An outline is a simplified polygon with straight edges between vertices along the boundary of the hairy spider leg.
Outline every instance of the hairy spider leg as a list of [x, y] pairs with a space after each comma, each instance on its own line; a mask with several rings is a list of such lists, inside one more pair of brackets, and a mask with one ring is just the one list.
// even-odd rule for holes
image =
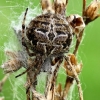
[[26, 39], [25, 35], [25, 31], [26, 27], [25, 29], [25, 23], [26, 17], [28, 10], [28, 8], [26, 8], [26, 9], [22, 23], [22, 44], [25, 48], [29, 56], [34, 56], [35, 54], [34, 53], [30, 53], [29, 49], [32, 50], [34, 49], [32, 47], [31, 49], [31, 44], [29, 40], [27, 39]]
[[27, 7], [24, 15], [24, 17], [22, 23], [22, 39], [24, 37], [25, 29], [25, 22], [28, 9]]

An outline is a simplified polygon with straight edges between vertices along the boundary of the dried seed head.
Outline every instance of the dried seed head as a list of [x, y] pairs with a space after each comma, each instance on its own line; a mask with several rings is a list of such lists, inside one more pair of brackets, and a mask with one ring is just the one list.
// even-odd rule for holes
[[55, 89], [54, 100], [63, 100], [61, 99], [62, 95], [62, 85], [59, 83], [57, 87]]
[[[79, 64], [77, 61], [77, 60], [74, 54], [69, 54], [68, 57], [70, 61], [70, 62], [72, 65], [73, 66], [74, 66], [77, 73], [79, 74], [81, 71], [82, 67], [82, 63]], [[67, 75], [73, 77], [74, 75], [74, 73], [72, 71], [70, 66], [66, 60], [64, 63], [64, 67], [66, 71]]]
[[63, 14], [65, 15], [65, 13], [67, 2], [68, 0], [54, 0], [54, 5], [55, 13], [60, 14], [64, 15]]
[[54, 11], [52, 5], [51, 0], [41, 0], [41, 4], [43, 12], [43, 14], [50, 13], [54, 14]]
[[100, 1], [96, 0], [93, 0], [91, 3], [86, 9], [84, 13], [85, 24], [86, 23], [87, 24], [92, 21], [99, 17], [100, 17], [100, 14], [98, 12], [100, 9]]
[[73, 33], [77, 34], [81, 32], [85, 27], [85, 24], [82, 17], [80, 15], [76, 14], [72, 15], [71, 15], [68, 17], [67, 18], [68, 21], [73, 30]]
[[20, 60], [18, 58], [17, 53], [15, 53], [11, 51], [6, 51], [6, 55], [10, 57], [10, 60], [6, 62], [1, 66], [4, 70], [6, 73], [10, 73], [11, 72], [16, 71], [21, 68], [22, 64]]
[[14, 59], [12, 60], [10, 60], [4, 63], [1, 67], [4, 69], [5, 73], [9, 73], [15, 71], [16, 71], [21, 68], [21, 64], [18, 60]]
[[8, 73], [19, 70], [23, 65], [25, 67], [26, 66], [28, 62], [27, 62], [25, 57], [23, 53], [22, 52], [18, 52], [6, 51], [6, 55], [9, 57], [9, 61], [6, 62], [2, 65], [1, 66], [4, 70], [7, 74]]

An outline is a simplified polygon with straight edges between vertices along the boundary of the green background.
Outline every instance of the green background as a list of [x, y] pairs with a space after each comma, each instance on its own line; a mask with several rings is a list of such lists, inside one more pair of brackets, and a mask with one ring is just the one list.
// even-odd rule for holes
[[[84, 96], [84, 100], [100, 100], [100, 18], [99, 18], [94, 22], [90, 23], [85, 29], [84, 33], [83, 40], [80, 47], [78, 52], [78, 56], [79, 60], [82, 60], [83, 64], [83, 68], [80, 76], [81, 82], [82, 87]], [[38, 5], [40, 0], [0, 0], [0, 65], [5, 61], [4, 48], [8, 46], [4, 44], [7, 43], [13, 39], [15, 39], [15, 35], [13, 35], [13, 32], [10, 26], [12, 20], [17, 20], [18, 17], [27, 7], [32, 8], [33, 8]], [[25, 80], [20, 79], [22, 78], [16, 79], [14, 78], [17, 73], [13, 74], [12, 74], [8, 81], [4, 84], [3, 90], [0, 94], [0, 96], [4, 96], [5, 98], [5, 100], [24, 100], [25, 96], [24, 85], [23, 85]], [[82, 6], [82, 0], [69, 0], [68, 6], [67, 9], [67, 13], [68, 15], [77, 13], [80, 14], [81, 14]], [[3, 78], [4, 74], [3, 70], [0, 67], [0, 80]], [[75, 95], [73, 95], [73, 100], [78, 100], [78, 93], [75, 93]], [[91, 1], [92, 0], [87, 0], [87, 6]], [[15, 41], [11, 42], [11, 45], [14, 44], [13, 42], [16, 44], [16, 39]], [[20, 88], [15, 88], [14, 86], [18, 86]], [[63, 81], [62, 75], [60, 79], [62, 79]], [[76, 92], [76, 89], [75, 90]]]

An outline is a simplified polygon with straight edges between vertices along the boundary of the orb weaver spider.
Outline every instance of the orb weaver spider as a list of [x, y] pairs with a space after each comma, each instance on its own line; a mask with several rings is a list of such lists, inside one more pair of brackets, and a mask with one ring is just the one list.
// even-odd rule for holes
[[[74, 80], [76, 80], [79, 92], [79, 94], [80, 100], [83, 100], [83, 96], [79, 78], [78, 77], [79, 72], [80, 74], [82, 67], [82, 63], [78, 64], [77, 60], [75, 56], [76, 56], [79, 45], [81, 41], [85, 26], [99, 17], [98, 11], [100, 8], [100, 1], [96, 0], [93, 0], [90, 5], [86, 8], [86, 0], [83, 0], [83, 4], [82, 17], [80, 15], [76, 14], [75, 14], [68, 16], [65, 15], [66, 7], [68, 3], [68, 0], [54, 0], [52, 3], [51, 0], [41, 0], [42, 12], [42, 14], [36, 17], [29, 23], [28, 27], [25, 27], [25, 22], [28, 9], [27, 7], [22, 24], [22, 31], [19, 31], [17, 35], [21, 38], [20, 39], [22, 46], [23, 50], [18, 52], [14, 52], [8, 51], [5, 53], [12, 58], [7, 62], [2, 65], [2, 66], [7, 73], [11, 72], [16, 71], [22, 67], [23, 65], [26, 69], [26, 71], [17, 76], [16, 77], [20, 76], [25, 73], [27, 73], [27, 82], [26, 86], [27, 94], [27, 100], [63, 100], [67, 99], [68, 92]], [[47, 72], [47, 79], [46, 84], [45, 93], [44, 95], [40, 94], [36, 91], [37, 77], [41, 72]], [[64, 62], [63, 67], [65, 70], [67, 75], [64, 89], [61, 88], [61, 84], [59, 83], [57, 88], [56, 85], [56, 81], [59, 68], [62, 62]], [[76, 44], [75, 49], [72, 54], [68, 54], [70, 47], [72, 41], [74, 36], [76, 36]], [[31, 96], [30, 94], [30, 90], [32, 94]], [[15, 31], [16, 33], [16, 28]]]

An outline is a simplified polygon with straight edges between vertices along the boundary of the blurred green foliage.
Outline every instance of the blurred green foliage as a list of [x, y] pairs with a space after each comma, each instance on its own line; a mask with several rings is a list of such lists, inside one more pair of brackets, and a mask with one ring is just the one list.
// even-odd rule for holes
[[[84, 100], [100, 100], [100, 18], [93, 22], [91, 23], [86, 27], [83, 38], [84, 37], [78, 52], [78, 59], [83, 61], [83, 67], [82, 72], [80, 76], [82, 87], [83, 88]], [[40, 4], [39, 3], [40, 0], [0, 0], [0, 65], [4, 62], [5, 58], [4, 51], [5, 42], [6, 44], [9, 40], [9, 36], [10, 38], [14, 38], [13, 32], [10, 26], [11, 22], [11, 21], [16, 20], [23, 10], [24, 12], [27, 7], [35, 8], [34, 7]], [[5, 83], [3, 89], [2, 93], [0, 93], [0, 96], [4, 96], [5, 98], [5, 100], [13, 100], [11, 99], [17, 100], [25, 98], [25, 93], [24, 89], [20, 88], [17, 90], [16, 91], [16, 92], [18, 91], [19, 93], [20, 96], [15, 99], [14, 98], [13, 92], [15, 92], [13, 86], [11, 85], [16, 83], [17, 85], [18, 79], [14, 79], [14, 73], [10, 78], [10, 80]], [[81, 14], [82, 6], [82, 0], [69, 0], [68, 6], [67, 9], [67, 13], [68, 15], [76, 13]], [[4, 74], [2, 69], [0, 67], [0, 80], [3, 78]], [[87, 6], [91, 1], [92, 0], [87, 0]], [[77, 94], [75, 97], [75, 100], [78, 100]], [[22, 86], [23, 88], [24, 83], [23, 82]], [[59, 79], [62, 80], [62, 77]], [[16, 93], [14, 94], [17, 95], [18, 93]], [[12, 80], [14, 81], [11, 81]], [[15, 80], [15, 83], [14, 82]]]

